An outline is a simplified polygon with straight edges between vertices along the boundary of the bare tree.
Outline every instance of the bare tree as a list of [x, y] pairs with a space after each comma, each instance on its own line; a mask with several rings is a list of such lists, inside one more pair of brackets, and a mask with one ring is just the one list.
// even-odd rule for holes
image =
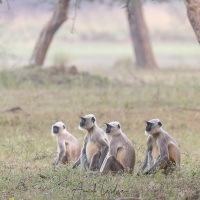
[[154, 58], [152, 49], [150, 41], [147, 27], [144, 19], [142, 7], [141, 0], [129, 0], [127, 4], [127, 11], [128, 19], [132, 41], [135, 53], [136, 60], [136, 64], [138, 67], [145, 68], [157, 68], [157, 65]]
[[70, 0], [57, 0], [55, 6], [54, 12], [53, 15], [49, 21], [45, 26], [41, 32], [39, 37], [37, 41], [32, 55], [30, 60], [30, 64], [36, 66], [42, 66], [44, 62], [47, 51], [54, 35], [61, 25], [67, 20], [67, 16], [69, 4]]
[[186, 6], [187, 10], [187, 14], [190, 22], [196, 35], [198, 41], [200, 44], [200, 0], [184, 0], [184, 2]]

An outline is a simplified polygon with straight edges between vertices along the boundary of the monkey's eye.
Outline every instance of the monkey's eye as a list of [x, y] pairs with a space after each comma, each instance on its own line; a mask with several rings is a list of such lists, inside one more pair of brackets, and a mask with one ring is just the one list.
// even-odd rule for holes
[[118, 129], [120, 129], [120, 124], [117, 125]]
[[63, 129], [65, 129], [65, 125], [63, 125]]
[[161, 128], [162, 124], [159, 120], [158, 124]]

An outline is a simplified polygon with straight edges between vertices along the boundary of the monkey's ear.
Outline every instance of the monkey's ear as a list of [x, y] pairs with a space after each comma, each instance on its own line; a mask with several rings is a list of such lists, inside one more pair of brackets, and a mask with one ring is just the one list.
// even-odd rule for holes
[[65, 125], [63, 125], [63, 129], [65, 129]]
[[147, 125], [153, 124], [151, 122], [147, 121], [145, 121]]
[[120, 124], [117, 125], [118, 129], [120, 129]]
[[109, 124], [108, 123], [104, 123], [104, 125], [108, 126]]
[[95, 118], [93, 117], [92, 116], [92, 121], [95, 122]]
[[161, 128], [162, 124], [159, 120], [158, 124]]

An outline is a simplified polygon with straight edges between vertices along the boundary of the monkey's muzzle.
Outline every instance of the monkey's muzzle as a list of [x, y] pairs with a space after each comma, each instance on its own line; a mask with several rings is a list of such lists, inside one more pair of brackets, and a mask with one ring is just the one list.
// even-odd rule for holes
[[53, 126], [53, 133], [55, 133], [55, 134], [59, 132], [59, 127], [55, 126]]
[[106, 127], [107, 125], [106, 129], [106, 133], [110, 133], [111, 129], [112, 128], [109, 124], [105, 123]]
[[81, 118], [80, 127], [84, 127], [86, 122], [86, 119], [82, 117]]
[[147, 125], [145, 130], [148, 132], [149, 131], [151, 131], [152, 127], [152, 123], [151, 123], [147, 121], [146, 122]]

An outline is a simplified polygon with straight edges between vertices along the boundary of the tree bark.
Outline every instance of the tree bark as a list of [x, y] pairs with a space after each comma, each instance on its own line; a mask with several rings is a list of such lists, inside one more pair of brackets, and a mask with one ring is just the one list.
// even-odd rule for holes
[[54, 35], [59, 28], [67, 19], [67, 14], [70, 0], [57, 0], [56, 3], [53, 15], [49, 21], [45, 26], [41, 32], [39, 37], [37, 41], [32, 55], [30, 60], [30, 64], [34, 66], [42, 66], [44, 62], [45, 58], [47, 52]]
[[184, 0], [185, 4], [187, 8], [187, 15], [192, 26], [197, 38], [197, 39], [200, 44], [200, 0]]
[[143, 14], [142, 5], [140, 0], [129, 0], [127, 6], [127, 12], [128, 20], [130, 31], [132, 42], [135, 53], [136, 61], [136, 65], [141, 68], [157, 68], [157, 65], [153, 55], [153, 53], [149, 37], [147, 26], [146, 26]]

